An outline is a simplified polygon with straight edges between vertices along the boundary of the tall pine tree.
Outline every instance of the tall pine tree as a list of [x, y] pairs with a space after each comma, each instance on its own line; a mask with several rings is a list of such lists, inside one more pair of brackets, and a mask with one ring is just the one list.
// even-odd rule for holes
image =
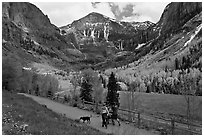
[[91, 96], [92, 90], [92, 85], [91, 84], [86, 81], [88, 80], [83, 80], [81, 87], [80, 91], [81, 89], [81, 95], [80, 93], [81, 100], [83, 100], [87, 101], [92, 102], [92, 94]]
[[175, 70], [179, 69], [179, 61], [177, 57], [175, 60]]
[[114, 72], [112, 72], [109, 78], [109, 81], [107, 87], [108, 87], [108, 91], [106, 99], [108, 105], [112, 106], [114, 105], [118, 105], [119, 107], [119, 100], [118, 102], [119, 94], [117, 93], [118, 87], [118, 85], [114, 74], [112, 73]]

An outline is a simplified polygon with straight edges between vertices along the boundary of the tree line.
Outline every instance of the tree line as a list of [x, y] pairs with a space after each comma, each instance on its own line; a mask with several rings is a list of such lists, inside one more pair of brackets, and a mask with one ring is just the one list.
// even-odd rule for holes
[[13, 55], [9, 55], [5, 57], [3, 57], [2, 62], [2, 85], [3, 89], [10, 91], [22, 92], [32, 94], [39, 96], [49, 97], [53, 96], [55, 92], [59, 90], [59, 83], [57, 79], [50, 75], [46, 75], [38, 74], [34, 71], [36, 70], [29, 70], [24, 67], [23, 68], [23, 63], [21, 63], [19, 58], [17, 56]]

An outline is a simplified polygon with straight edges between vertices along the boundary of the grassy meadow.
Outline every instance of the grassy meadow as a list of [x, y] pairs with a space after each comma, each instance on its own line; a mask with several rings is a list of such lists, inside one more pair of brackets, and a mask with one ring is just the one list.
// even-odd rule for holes
[[[134, 96], [135, 96], [135, 106], [136, 110], [139, 109], [146, 113], [153, 114], [165, 114], [170, 115], [174, 114], [178, 116], [186, 116], [186, 110], [187, 106], [186, 101], [184, 96], [180, 95], [164, 94], [146, 93], [142, 93], [136, 92]], [[194, 97], [192, 96], [190, 97], [191, 101], [190, 108], [191, 106], [191, 115], [193, 119], [198, 121], [202, 121], [202, 97], [200, 96], [196, 96]], [[128, 109], [128, 107], [130, 103], [130, 93], [121, 91], [120, 94], [120, 107]]]

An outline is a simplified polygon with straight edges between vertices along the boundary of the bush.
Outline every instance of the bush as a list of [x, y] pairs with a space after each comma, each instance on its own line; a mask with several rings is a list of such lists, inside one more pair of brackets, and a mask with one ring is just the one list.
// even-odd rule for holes
[[2, 62], [2, 85], [3, 89], [10, 90], [16, 90], [20, 88], [19, 85], [19, 79], [22, 73], [22, 66], [20, 62], [19, 64], [18, 58], [16, 56], [12, 56], [10, 55], [6, 57], [3, 57]]
[[77, 107], [77, 103], [75, 102], [73, 105], [73, 107]]
[[32, 72], [28, 70], [23, 70], [22, 73], [19, 83], [20, 83], [21, 91], [21, 92], [25, 93], [29, 93], [32, 89], [33, 91], [33, 82], [35, 77], [33, 72]]
[[49, 96], [52, 97], [56, 91], [58, 91], [59, 84], [58, 80], [54, 77], [50, 75], [42, 76], [44, 75], [38, 75], [37, 85], [39, 86], [39, 91], [40, 95], [45, 97]]
[[9, 56], [3, 58], [2, 63], [2, 83], [3, 89], [10, 90], [14, 90], [26, 93], [33, 94], [37, 95], [48, 96], [52, 97], [54, 94], [54, 92], [58, 91], [59, 84], [58, 80], [50, 75], [46, 75], [46, 76], [38, 74], [31, 70], [25, 70], [19, 60], [20, 60], [17, 56], [13, 55], [9, 55]]

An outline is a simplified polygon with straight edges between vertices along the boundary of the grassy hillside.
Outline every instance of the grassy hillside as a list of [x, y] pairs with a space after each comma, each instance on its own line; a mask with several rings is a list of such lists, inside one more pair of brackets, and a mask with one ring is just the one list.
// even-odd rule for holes
[[56, 113], [37, 103], [29, 98], [24, 97], [23, 95], [19, 95], [15, 93], [12, 93], [8, 91], [3, 91], [2, 94], [2, 130], [3, 134], [16, 135], [32, 134], [35, 135], [56, 135], [54, 134], [61, 135], [80, 135], [105, 134], [103, 133], [98, 131], [84, 124], [76, 122]]

